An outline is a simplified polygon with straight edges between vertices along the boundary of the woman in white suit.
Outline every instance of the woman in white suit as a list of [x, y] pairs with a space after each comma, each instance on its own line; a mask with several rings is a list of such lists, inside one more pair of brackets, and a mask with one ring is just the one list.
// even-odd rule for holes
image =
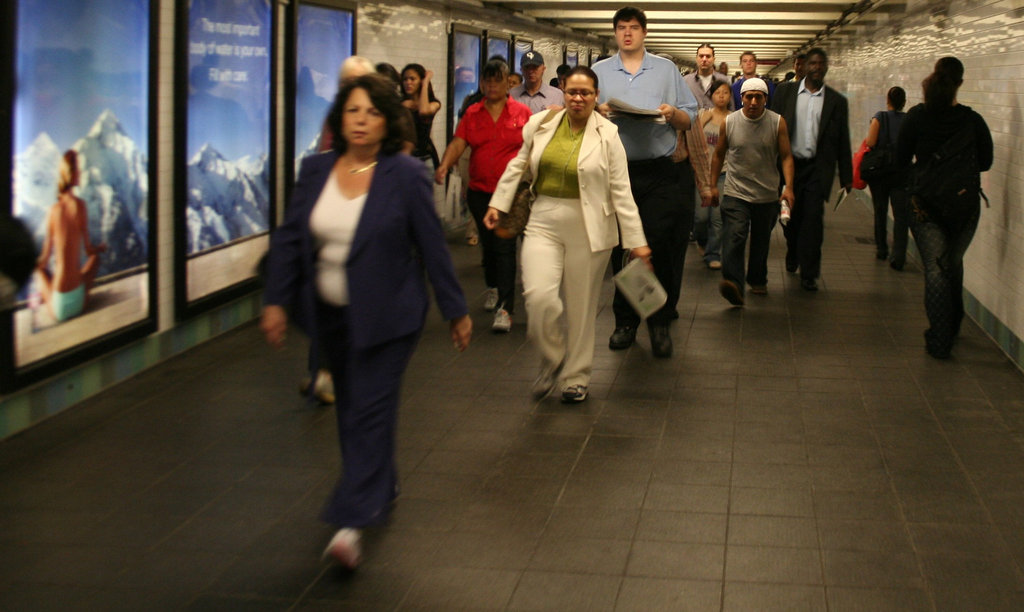
[[[517, 156], [508, 164], [492, 198], [484, 223], [489, 228], [496, 227], [500, 213], [509, 211], [518, 185], [527, 165], [535, 178], [532, 188], [537, 195], [525, 230], [521, 258], [525, 304], [528, 316], [528, 335], [538, 346], [542, 356], [541, 370], [532, 390], [537, 397], [545, 397], [560, 380], [564, 403], [582, 402], [587, 398], [593, 360], [595, 325], [599, 293], [611, 249], [620, 243], [635, 257], [649, 259], [650, 253], [630, 186], [625, 152], [617, 134], [617, 127], [594, 111], [598, 92], [598, 78], [590, 68], [581, 66], [567, 73], [565, 92], [566, 108], [545, 121], [546, 113], [535, 114], [523, 129], [524, 143]], [[565, 331], [559, 321], [564, 311], [566, 319]]]

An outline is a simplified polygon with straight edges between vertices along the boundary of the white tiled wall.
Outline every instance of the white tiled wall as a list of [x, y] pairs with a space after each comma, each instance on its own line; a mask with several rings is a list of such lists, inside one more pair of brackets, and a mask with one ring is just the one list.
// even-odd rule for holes
[[984, 116], [996, 144], [993, 168], [982, 175], [983, 187], [991, 202], [991, 208], [983, 210], [978, 230], [965, 258], [965, 288], [1018, 338], [1024, 338], [1024, 209], [1021, 202], [1024, 191], [1024, 78], [1024, 4], [1019, 0], [937, 2], [921, 0], [910, 0], [903, 9], [881, 3], [880, 10], [839, 31], [839, 38], [821, 43], [831, 56], [827, 82], [849, 96], [851, 116], [851, 137], [855, 149], [866, 134], [871, 115], [885, 108], [885, 92], [896, 84], [908, 91], [907, 109], [922, 101], [921, 82], [931, 71], [937, 58], [953, 54], [965, 64], [965, 77], [957, 100]]

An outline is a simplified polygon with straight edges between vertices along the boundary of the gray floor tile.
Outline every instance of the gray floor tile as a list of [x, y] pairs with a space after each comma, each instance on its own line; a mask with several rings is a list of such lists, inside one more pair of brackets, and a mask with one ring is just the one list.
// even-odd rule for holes
[[655, 578], [638, 578], [628, 577], [623, 580], [615, 606], [616, 612], [662, 610], [673, 610], [698, 612], [710, 610], [717, 610], [721, 608], [722, 589], [720, 582], [708, 581], [678, 580]]

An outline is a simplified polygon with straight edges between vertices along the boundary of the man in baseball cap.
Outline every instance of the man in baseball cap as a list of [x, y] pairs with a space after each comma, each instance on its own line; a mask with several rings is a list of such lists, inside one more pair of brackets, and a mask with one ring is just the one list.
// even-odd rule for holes
[[564, 95], [560, 90], [543, 82], [545, 68], [543, 56], [539, 52], [531, 50], [523, 55], [521, 61], [521, 70], [524, 80], [522, 84], [512, 89], [509, 94], [513, 99], [528, 106], [533, 114], [552, 108], [562, 108], [564, 104]]

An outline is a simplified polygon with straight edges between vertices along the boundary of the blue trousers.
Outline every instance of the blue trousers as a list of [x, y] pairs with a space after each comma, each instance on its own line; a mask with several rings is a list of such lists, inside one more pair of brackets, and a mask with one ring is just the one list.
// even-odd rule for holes
[[980, 212], [980, 203], [962, 228], [951, 230], [931, 221], [922, 221], [912, 214], [910, 227], [919, 251], [924, 269], [925, 285], [925, 306], [930, 328], [925, 332], [926, 350], [935, 357], [947, 357], [959, 332], [964, 314], [962, 293], [963, 281], [963, 257], [977, 228]]
[[373, 347], [358, 349], [352, 348], [350, 327], [359, 323], [349, 321], [347, 309], [320, 304], [318, 314], [321, 343], [329, 361], [335, 389], [337, 425], [342, 461], [342, 476], [328, 499], [321, 516], [324, 521], [339, 527], [361, 528], [381, 522], [387, 518], [391, 503], [397, 494], [397, 473], [395, 465], [395, 437], [402, 376], [418, 341], [419, 333], [410, 334]]

